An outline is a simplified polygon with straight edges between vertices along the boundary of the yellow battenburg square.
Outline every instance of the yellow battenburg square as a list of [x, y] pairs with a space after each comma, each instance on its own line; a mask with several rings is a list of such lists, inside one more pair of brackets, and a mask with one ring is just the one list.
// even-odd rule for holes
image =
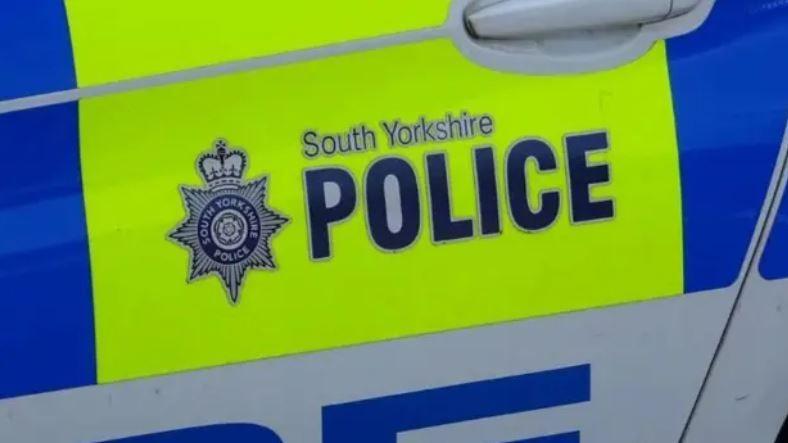
[[388, 1], [354, 0], [309, 0], [287, 1], [233, 0], [213, 1], [161, 0], [65, 0], [69, 22], [78, 84], [82, 87], [265, 56], [440, 26], [447, 18], [450, 0], [406, 0]]
[[[683, 292], [681, 201], [678, 156], [664, 44], [657, 44], [643, 59], [614, 70], [584, 75], [532, 76], [492, 71], [466, 60], [448, 40], [441, 39], [90, 99], [81, 102], [82, 163], [92, 264], [99, 382], [105, 382], [324, 349], [675, 295]], [[247, 179], [267, 175], [267, 204], [290, 221], [270, 240], [277, 269], [248, 271], [238, 305], [228, 303], [220, 279], [211, 276], [187, 284], [190, 264], [187, 251], [166, 237], [186, 215], [179, 186], [204, 187], [194, 163], [221, 136], [248, 153]], [[425, 155], [433, 151], [447, 154], [454, 216], [478, 218], [472, 149], [493, 145], [500, 193], [502, 234], [442, 244], [432, 242], [425, 174]], [[394, 155], [407, 159], [416, 171], [421, 203], [421, 230], [414, 244], [398, 253], [384, 252], [371, 242], [365, 215], [364, 173], [377, 158]], [[514, 226], [504, 204], [503, 158], [513, 141], [531, 136], [544, 139], [554, 148], [559, 170], [535, 175], [533, 162], [528, 163], [530, 192], [556, 187], [561, 193], [560, 215], [550, 228], [528, 234]], [[360, 202], [348, 220], [331, 226], [332, 257], [318, 262], [310, 258], [303, 171], [334, 164], [348, 170], [355, 178]], [[583, 224], [570, 223], [564, 135], [599, 129], [609, 132], [610, 149], [591, 155], [588, 162], [610, 164], [612, 182], [592, 187], [594, 199], [614, 198], [616, 214], [612, 220]], [[463, 111], [493, 117], [496, 130], [490, 137], [390, 148], [379, 121], [417, 121], [420, 116], [436, 119]], [[309, 130], [322, 134], [337, 133], [359, 124], [375, 129], [377, 146], [349, 155], [305, 156], [302, 135]]]

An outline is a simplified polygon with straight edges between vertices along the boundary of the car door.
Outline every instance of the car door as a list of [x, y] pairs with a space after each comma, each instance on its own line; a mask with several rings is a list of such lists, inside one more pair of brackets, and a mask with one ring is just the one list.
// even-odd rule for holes
[[488, 2], [312, 2], [276, 5], [238, 0], [215, 4], [70, 0], [39, 7], [16, 1], [1, 20], [4, 57], [0, 129], [6, 144], [1, 184], [0, 303], [0, 439], [11, 441], [199, 441], [326, 442], [650, 442], [679, 441], [743, 281], [774, 187], [784, 104], [773, 91], [785, 65], [774, 58], [784, 35], [763, 33], [758, 23], [784, 18], [783, 8], [764, 1], [638, 2]]

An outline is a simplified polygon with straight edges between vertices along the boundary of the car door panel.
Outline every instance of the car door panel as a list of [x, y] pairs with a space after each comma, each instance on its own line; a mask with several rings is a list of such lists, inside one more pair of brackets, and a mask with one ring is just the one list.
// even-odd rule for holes
[[[189, 428], [226, 423], [248, 423], [275, 441], [597, 441], [674, 441], [680, 438], [739, 290], [774, 189], [779, 142], [772, 143], [784, 101], [770, 92], [783, 70], [769, 55], [780, 45], [782, 30], [754, 26], [777, 15], [759, 2], [718, 1], [705, 25], [691, 34], [655, 44], [644, 56], [619, 68], [584, 74], [527, 75], [478, 65], [457, 48], [437, 12], [351, 29], [327, 28], [336, 9], [313, 9], [308, 16], [320, 23], [295, 40], [259, 39], [249, 27], [222, 34], [229, 41], [250, 40], [231, 49], [207, 32], [166, 39], [167, 26], [155, 24], [142, 45], [129, 38], [146, 20], [125, 20], [119, 13], [92, 2], [68, 4], [79, 89], [49, 101], [80, 100], [0, 114], [0, 131], [23, 165], [2, 177], [3, 227], [16, 235], [0, 245], [3, 257], [2, 287], [16, 296], [3, 299], [4, 352], [15, 364], [1, 366], [0, 438], [18, 441], [102, 441]], [[199, 268], [200, 250], [173, 241], [173, 234], [201, 210], [187, 196], [211, 191], [205, 156], [217, 156], [222, 145], [244, 157], [242, 183], [265, 180], [264, 205], [283, 221], [268, 239], [269, 270], [249, 270], [230, 279], [216, 269]], [[420, 28], [430, 32], [389, 36], [384, 44], [312, 49], [188, 77], [141, 78], [106, 90], [92, 86], [214, 64]], [[456, 136], [427, 137], [427, 123], [462, 119]], [[179, 18], [189, 32], [213, 17], [207, 8]], [[97, 44], [93, 36], [107, 25], [125, 30]], [[327, 172], [348, 181], [311, 182]], [[238, 7], [213, 13], [237, 21]], [[380, 169], [396, 175], [395, 193]], [[415, 234], [403, 241], [397, 234], [407, 225]], [[518, 402], [508, 392], [521, 392], [534, 401]], [[555, 376], [566, 392], [547, 389]], [[350, 209], [339, 216], [331, 212], [341, 204]], [[129, 5], [129, 17], [145, 10]]]

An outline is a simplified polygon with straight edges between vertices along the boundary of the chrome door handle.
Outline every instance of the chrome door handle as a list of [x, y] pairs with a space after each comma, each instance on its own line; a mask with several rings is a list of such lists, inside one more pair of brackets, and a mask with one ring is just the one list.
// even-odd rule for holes
[[464, 20], [469, 31], [476, 39], [501, 40], [514, 40], [538, 38], [573, 31], [614, 29], [635, 26], [667, 20], [687, 13], [699, 5], [700, 0], [502, 0], [483, 0], [471, 4], [465, 12]]

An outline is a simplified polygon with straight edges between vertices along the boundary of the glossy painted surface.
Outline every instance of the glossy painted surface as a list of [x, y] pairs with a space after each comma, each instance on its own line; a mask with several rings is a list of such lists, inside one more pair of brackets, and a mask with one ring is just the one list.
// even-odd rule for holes
[[[227, 104], [227, 98], [215, 91], [229, 91], [226, 87], [212, 89], [210, 85], [232, 83], [229, 77], [199, 83], [182, 84], [160, 89], [100, 98], [90, 102], [72, 103], [0, 115], [0, 137], [4, 142], [5, 169], [0, 175], [0, 232], [9, 233], [0, 239], [0, 287], [4, 295], [0, 300], [0, 397], [10, 397], [95, 384], [97, 379], [96, 332], [94, 324], [94, 282], [101, 281], [102, 297], [112, 303], [129, 301], [118, 296], [127, 285], [117, 285], [126, 278], [140, 290], [131, 291], [141, 299], [148, 297], [154, 301], [157, 294], [149, 292], [144, 278], [150, 278], [153, 273], [139, 272], [129, 273], [130, 265], [142, 264], [152, 247], [134, 237], [149, 228], [147, 221], [170, 225], [171, 219], [162, 221], [157, 218], [168, 214], [167, 209], [179, 210], [175, 186], [164, 186], [171, 194], [159, 193], [158, 181], [177, 171], [193, 178], [192, 163], [194, 155], [215, 131], [210, 125], [218, 121], [228, 125], [256, 115], [254, 109], [243, 110], [240, 105], [233, 108], [236, 112], [217, 113], [235, 116], [228, 122], [222, 122], [203, 112], [200, 106], [208, 104], [221, 111], [221, 106]], [[643, 282], [638, 288], [653, 296], [675, 295], [731, 286], [735, 284], [745, 263], [747, 249], [756, 233], [757, 220], [767, 196], [767, 189], [775, 165], [782, 133], [788, 114], [788, 89], [783, 86], [788, 75], [788, 57], [784, 56], [788, 39], [786, 5], [780, 2], [760, 1], [719, 0], [707, 23], [691, 35], [671, 40], [667, 44], [667, 65], [663, 53], [651, 52], [647, 72], [655, 78], [665, 80], [666, 70], [670, 77], [670, 90], [678, 140], [679, 178], [675, 162], [653, 162], [655, 151], [646, 147], [655, 142], [663, 149], [674, 149], [670, 125], [660, 125], [659, 134], [648, 136], [644, 128], [639, 141], [637, 134], [628, 136], [630, 147], [639, 145], [645, 149], [630, 156], [627, 161], [654, 166], [658, 165], [656, 171], [644, 168], [640, 175], [644, 184], [652, 174], [662, 174], [664, 189], [676, 190], [669, 202], [650, 218], [655, 224], [664, 227], [659, 217], [669, 214], [682, 231], [673, 236], [670, 251], [677, 257], [668, 261], [665, 268], [653, 266], [647, 278], [660, 283], [670, 279], [671, 287], [660, 291], [647, 292]], [[193, 316], [191, 325], [206, 333], [205, 341], [184, 335], [194, 347], [166, 346], [167, 340], [159, 340], [166, 328], [151, 330], [140, 306], [136, 307], [138, 315], [128, 316], [130, 306], [113, 305], [115, 316], [103, 316], [107, 332], [98, 339], [110, 343], [107, 338], [120, 331], [129, 331], [126, 342], [145, 350], [163, 344], [150, 358], [143, 353], [133, 354], [136, 348], [129, 346], [110, 346], [111, 354], [105, 354], [104, 367], [112, 371], [105, 381], [183, 370], [262, 356], [255, 342], [259, 342], [257, 317], [249, 317], [247, 327], [232, 346], [238, 346], [240, 358], [228, 358], [226, 353], [232, 336], [224, 341], [204, 327], [206, 318], [216, 312], [212, 301], [206, 301], [205, 316]], [[48, 3], [46, 7], [32, 9], [24, 2], [15, 2], [11, 8], [17, 15], [0, 29], [0, 55], [14, 62], [19, 70], [0, 70], [0, 99], [9, 98], [74, 87], [74, 77], [64, 13], [59, 2]], [[596, 87], [601, 88], [584, 101], [589, 108], [572, 107], [579, 115], [573, 121], [579, 129], [587, 124], [631, 121], [625, 128], [655, 126], [653, 117], [647, 109], [640, 113], [633, 113], [634, 105], [617, 110], [619, 120], [603, 112], [605, 106], [615, 105], [615, 98], [605, 97], [603, 89], [621, 87], [620, 80], [603, 83], [606, 74], [577, 78], [577, 94], [570, 97], [570, 90], [557, 79], [543, 78], [541, 86], [534, 89], [542, 92], [561, 91], [561, 99], [540, 96], [547, 106], [557, 106], [552, 112], [533, 115], [529, 124], [533, 125], [542, 116], [564, 115], [561, 124], [569, 120], [558, 105], [571, 102]], [[369, 75], [376, 70], [357, 69], [357, 79], [343, 83], [343, 68], [377, 66], [391, 76], [390, 85], [407, 77], [388, 67], [386, 58], [374, 62], [375, 54], [363, 53], [321, 62], [338, 69], [339, 74], [328, 83], [334, 87], [344, 84], [347, 91], [354, 91], [365, 82], [380, 86], [380, 78]], [[788, 261], [786, 254], [788, 243], [788, 229], [781, 220], [788, 217], [788, 201], [782, 207], [761, 266], [761, 271], [766, 278], [784, 278], [788, 276]], [[421, 42], [422, 47], [437, 47], [417, 58], [424, 63], [411, 72], [409, 62], [414, 53], [403, 48], [392, 49], [391, 53], [397, 52], [403, 61], [399, 66], [412, 75], [414, 85], [425, 80], [424, 64], [438, 60], [444, 68], [451, 66], [450, 51], [433, 42]], [[150, 154], [138, 164], [136, 154], [154, 145], [135, 143], [140, 133], [156, 141], [176, 135], [184, 137], [166, 147], [182, 149], [177, 168], [166, 161], [169, 157], [155, 158], [156, 166], [147, 168], [143, 163], [154, 156]], [[264, 83], [286, 85], [295, 79], [318, 90], [301, 92], [308, 99], [319, 93], [321, 84], [314, 75], [316, 66], [324, 66], [317, 62], [306, 67], [301, 76], [292, 77], [298, 67], [281, 69], [282, 78], [274, 68], [260, 75], [264, 78], [277, 80]], [[181, 109], [203, 114], [206, 121], [196, 126], [205, 133], [198, 136], [193, 120], [180, 121], [182, 132], [174, 134], [177, 121], [152, 118], [141, 105], [154, 104], [152, 110], [173, 116], [183, 116]], [[599, 285], [589, 289], [555, 290], [547, 294], [560, 293], [579, 301], [572, 309], [596, 306], [590, 301], [600, 296]], [[177, 317], [184, 311], [184, 307], [195, 308], [186, 299], [169, 310], [154, 312], [165, 326], [182, 321], [181, 327], [189, 323]], [[85, 197], [99, 204], [98, 223], [93, 224], [95, 242], [89, 245], [84, 204]], [[182, 285], [185, 262], [182, 252], [173, 248], [172, 257], [173, 280]], [[293, 101], [288, 99], [298, 93], [280, 87], [281, 103], [267, 123], [287, 116], [278, 111]], [[93, 53], [92, 78], [88, 83], [108, 80], [100, 78], [100, 50]], [[254, 84], [241, 82], [232, 96], [239, 99], [251, 97]], [[347, 122], [341, 119], [342, 112], [318, 112], [336, 127]], [[616, 300], [633, 302], [632, 292], [610, 290], [601, 295], [624, 297]], [[387, 92], [389, 101], [403, 100], [403, 107], [411, 101], [393, 87]], [[30, 36], [26, 44], [16, 38], [40, 25], [48, 31]], [[238, 131], [246, 137], [254, 137], [257, 120], [250, 120], [249, 127], [239, 127]], [[166, 210], [150, 210], [151, 201], [158, 197], [167, 201]], [[621, 278], [609, 280], [615, 283], [634, 278], [623, 265], [617, 270]], [[386, 328], [385, 322], [374, 321], [366, 328], [358, 328], [361, 336], [376, 328]], [[200, 91], [200, 84], [208, 85], [207, 92], [198, 95], [208, 101], [190, 100], [189, 92]], [[661, 111], [670, 108], [665, 91], [660, 93], [661, 100], [649, 101], [658, 104]], [[517, 94], [515, 87], [502, 91], [498, 98], [501, 103]], [[402, 315], [395, 326], [411, 327], [416, 320]], [[654, 195], [641, 195], [639, 202], [654, 209]], [[575, 441], [576, 434], [556, 434], [553, 441]], [[308, 304], [298, 312], [302, 315], [311, 308], [318, 317], [326, 312]], [[155, 96], [161, 95], [151, 102], [124, 100], [128, 98]], [[440, 88], [427, 86], [421, 93], [427, 97], [438, 92]], [[469, 84], [483, 85], [484, 75], [470, 77]], [[116, 272], [111, 276], [106, 272], [91, 276], [91, 267]], [[348, 106], [354, 103], [340, 96], [330, 101]], [[450, 101], [451, 95], [442, 95], [437, 110]], [[128, 158], [121, 159], [113, 149], [127, 149]], [[98, 251], [101, 258], [90, 261], [87, 250]], [[610, 74], [620, 74], [639, 67], [637, 63]], [[308, 338], [327, 339], [331, 334], [315, 334], [313, 330]], [[86, 117], [97, 126], [89, 128], [79, 126]], [[562, 128], [549, 127], [552, 137], [560, 136]], [[337, 329], [328, 324], [316, 329], [335, 333]], [[272, 133], [270, 129], [258, 146], [266, 146]], [[155, 229], [156, 241], [164, 240], [163, 229]], [[328, 309], [335, 305], [336, 299], [329, 297], [324, 300]], [[165, 69], [158, 65], [143, 74], [158, 73]], [[228, 324], [238, 324], [234, 312], [228, 316]], [[449, 329], [444, 322], [429, 331]], [[448, 70], [443, 77], [457, 76], [457, 70]], [[641, 106], [647, 101], [637, 88], [631, 88], [639, 93]], [[633, 181], [632, 192], [645, 189]], [[549, 315], [561, 311], [547, 309], [539, 313]], [[214, 340], [213, 354], [208, 355], [210, 340]], [[304, 330], [315, 326], [316, 322], [305, 322]], [[660, 112], [660, 122], [665, 124], [665, 118], [670, 115]], [[492, 322], [507, 319], [505, 315], [493, 317]], [[255, 73], [247, 73], [239, 76], [246, 79], [254, 77]], [[702, 349], [712, 352], [711, 340]], [[168, 252], [154, 255], [169, 260]], [[481, 303], [472, 313], [482, 312], [484, 307]], [[293, 352], [316, 349], [301, 346]], [[724, 320], [724, 314], [714, 315], [714, 320]], [[350, 59], [365, 58], [352, 66]], [[372, 285], [378, 278], [367, 273]], [[597, 341], [600, 350], [606, 348], [605, 342]], [[362, 110], [360, 102], [355, 102], [353, 109]], [[133, 206], [135, 195], [144, 197]], [[654, 228], [649, 234], [662, 238]], [[503, 308], [512, 310], [516, 300]], [[655, 83], [664, 86], [667, 92], [667, 81]], [[122, 106], [127, 106], [126, 113], [118, 112]], [[555, 305], [566, 301], [547, 300]], [[483, 95], [471, 97], [478, 103]], [[130, 178], [126, 184], [119, 182], [121, 178]], [[26, 21], [37, 26], [20, 26]], [[300, 235], [297, 241], [305, 241], [306, 235]], [[167, 120], [166, 128], [156, 125]], [[648, 93], [654, 93], [659, 88], [649, 88]], [[417, 109], [404, 108], [416, 115]], [[354, 122], [364, 118], [356, 114]], [[173, 329], [181, 333], [188, 328]], [[81, 29], [83, 39], [88, 31]], [[617, 238], [612, 231], [608, 238]], [[352, 343], [364, 342], [361, 337]], [[375, 339], [388, 338], [378, 334]], [[306, 109], [310, 103], [305, 102], [302, 107]], [[340, 283], [350, 278], [338, 278]], [[432, 307], [428, 312], [440, 312]], [[284, 326], [294, 323], [284, 320]], [[685, 322], [676, 327], [688, 327]], [[292, 190], [300, 184], [293, 182]], [[582, 81], [590, 82], [581, 88]], [[129, 248], [121, 251], [118, 245]], [[164, 361], [171, 356], [174, 362]], [[279, 124], [277, 130], [288, 125]], [[91, 168], [86, 174], [85, 164]], [[5, 18], [0, 15], [0, 26]], [[534, 103], [535, 92], [529, 103]], [[175, 103], [173, 97], [183, 101]], [[529, 304], [528, 309], [537, 309]]]
[[171, 0], [164, 2], [156, 0], [122, 0], [110, 3], [103, 0], [66, 1], [74, 49], [79, 87], [103, 84], [164, 73], [271, 55], [440, 26], [446, 18], [450, 0], [408, 0], [386, 1], [352, 0], [301, 0], [297, 2], [283, 1], [229, 0], [196, 4], [188, 0]]
[[[8, 280], [4, 287], [12, 294], [30, 294], [26, 297], [11, 297], [4, 302], [17, 307], [5, 310], [9, 332], [4, 345], [19, 363], [9, 368], [7, 396], [36, 392], [51, 386], [69, 386], [93, 383], [95, 379], [94, 333], [89, 265], [83, 256], [74, 255], [86, 251], [83, 212], [82, 168], [76, 158], [78, 151], [87, 156], [91, 185], [88, 194], [101, 196], [102, 216], [90, 224], [97, 233], [91, 250], [104, 254], [93, 265], [118, 272], [102, 292], [104, 299], [119, 301], [118, 293], [130, 284], [111, 291], [111, 283], [126, 275], [134, 276], [134, 285], [152, 279], [149, 270], [134, 270], [134, 263], [145, 263], [145, 253], [159, 243], [147, 245], [134, 237], [147, 222], [135, 218], [162, 215], [162, 210], [150, 211], [150, 200], [117, 219], [134, 199], [128, 195], [114, 194], [119, 188], [112, 177], [131, 177], [127, 173], [141, 167], [138, 177], [146, 177], [159, 166], [171, 171], [170, 159], [156, 159], [151, 167], [146, 166], [146, 159], [137, 159], [133, 145], [127, 150], [133, 156], [125, 161], [125, 168], [94, 161], [103, 154], [109, 160], [118, 158], [113, 151], [139, 133], [138, 127], [151, 127], [151, 123], [135, 124], [134, 106], [119, 120], [112, 121], [126, 102], [125, 95], [4, 115], [3, 136], [17, 146], [30, 145], [23, 154], [34, 156], [27, 163], [36, 163], [41, 176], [21, 171], [20, 176], [6, 175], [7, 183], [0, 191], [0, 195], [26, 209], [0, 223], [20, 235], [6, 239], [5, 255], [16, 267], [21, 263], [18, 254], [44, 250], [47, 259], [76, 264], [74, 257], [79, 257], [79, 273], [71, 269], [61, 278], [38, 279], [39, 287], [30, 285], [26, 279]], [[752, 236], [777, 152], [778, 122], [784, 118], [780, 106], [782, 96], [771, 92], [781, 77], [779, 68], [785, 59], [771, 56], [778, 47], [781, 35], [766, 25], [780, 23], [773, 18], [779, 11], [764, 8], [765, 2], [720, 0], [706, 24], [692, 35], [668, 41], [667, 52], [681, 168], [681, 203], [683, 210], [683, 288], [656, 291], [652, 296], [672, 295], [728, 286], [734, 282], [743, 263], [746, 248]], [[47, 325], [52, 334], [74, 346], [76, 351], [55, 341], [48, 341], [58, 352], [39, 352], [39, 347], [26, 346], [27, 338], [20, 332], [23, 316], [12, 315], [21, 309]], [[38, 373], [21, 368], [40, 367], [39, 360], [57, 357], [58, 361], [72, 362], [76, 372], [61, 371], [53, 382], [35, 381]], [[577, 108], [578, 119], [573, 128], [613, 125], [615, 141], [620, 127], [632, 129], [633, 125], [604, 114], [595, 122], [584, 122], [592, 115], [590, 109], [584, 114]], [[64, 316], [60, 323], [44, 319], [26, 300], [43, 300], [55, 298], [49, 306], [55, 312], [75, 312]], [[631, 160], [654, 166], [655, 150], [648, 147], [658, 136], [653, 135], [638, 142], [634, 136], [624, 142], [647, 150], [643, 157], [633, 156]], [[134, 321], [122, 320], [129, 311], [127, 307], [120, 310], [121, 316], [105, 324], [109, 328], [98, 340], [104, 342], [123, 328], [133, 331]], [[154, 371], [130, 371], [121, 367], [108, 380], [129, 377], [132, 372], [141, 374], [197, 367], [205, 365], [169, 363]], [[109, 105], [81, 116], [99, 124], [80, 128], [82, 136], [75, 136], [78, 107], [95, 108], [94, 102]], [[359, 73], [374, 68], [374, 54], [357, 54]], [[69, 175], [70, 194], [64, 200], [62, 183], [54, 180], [57, 175], [46, 173], [51, 169]], [[585, 92], [592, 84], [601, 87], [604, 76], [582, 76]], [[118, 243], [103, 243], [112, 238], [136, 246], [137, 252], [119, 252]], [[669, 192], [658, 193], [655, 187], [651, 196], [640, 200], [654, 202], [656, 198], [678, 199]], [[654, 126], [658, 114], [655, 106], [640, 111]], [[446, 49], [435, 48], [424, 60], [449, 57]], [[68, 221], [51, 229], [46, 211]], [[137, 364], [147, 368], [149, 356], [126, 354]], [[659, 68], [638, 73], [637, 78], [660, 78]], [[113, 141], [112, 129], [126, 124], [129, 132]], [[153, 343], [159, 342], [135, 331], [132, 342]], [[37, 192], [19, 197], [25, 179]], [[671, 273], [654, 266], [652, 270], [663, 282]], [[665, 57], [655, 53], [633, 66], [649, 63], [656, 67], [655, 57]], [[667, 210], [659, 210], [650, 217], [655, 221], [669, 216]], [[173, 100], [167, 94], [155, 109], [162, 110]], [[94, 281], [106, 281], [109, 274], [104, 270], [93, 277]], [[336, 85], [350, 73], [340, 70], [332, 84]], [[102, 367], [113, 368], [123, 359], [111, 358]], [[202, 353], [195, 351], [186, 360], [203, 361]], [[26, 277], [41, 275], [34, 266], [28, 266]], [[658, 174], [670, 174], [669, 165], [656, 166]], [[71, 250], [52, 249], [51, 244], [71, 244]], [[632, 291], [611, 291], [605, 293], [629, 297]], [[349, 55], [344, 60], [337, 68], [352, 67]], [[287, 79], [274, 77], [265, 81], [287, 84]], [[313, 64], [305, 66], [304, 79], [311, 75]], [[133, 291], [138, 295], [151, 294], [150, 288]], [[658, 137], [670, 136], [671, 129], [663, 128]], [[621, 271], [619, 281], [631, 275], [631, 270]], [[658, 92], [657, 82], [647, 87], [652, 94]], [[161, 196], [157, 188], [145, 192], [150, 196]], [[131, 348], [122, 346], [117, 348], [120, 356]], [[227, 356], [223, 354], [210, 361], [227, 361]], [[396, 98], [381, 96], [383, 102], [396, 102]], [[194, 90], [194, 94], [209, 97], [209, 92]], [[553, 91], [547, 83], [538, 90]], [[145, 103], [130, 101], [131, 105], [145, 107]], [[543, 102], [549, 106], [551, 96], [545, 95]], [[339, 119], [331, 125], [350, 124]], [[48, 125], [66, 129], [44, 130]], [[449, 92], [441, 101], [446, 105], [450, 96]], [[358, 102], [356, 108], [363, 109], [367, 103]], [[86, 140], [91, 141], [90, 146], [78, 146]], [[138, 147], [151, 143], [137, 140]], [[261, 354], [245, 351], [251, 358]], [[584, 300], [578, 307], [593, 305]], [[129, 182], [135, 190], [140, 182]], [[184, 88], [172, 86], [169, 90], [177, 91]], [[173, 276], [181, 265], [174, 264]], [[93, 139], [106, 141], [98, 146]], [[146, 96], [138, 92], [128, 97]], [[624, 207], [624, 217], [632, 210]], [[546, 315], [556, 310], [538, 311]], [[283, 73], [297, 72], [288, 67]], [[624, 74], [629, 67], [615, 71]], [[60, 287], [60, 291], [52, 290], [50, 285]], [[184, 108], [175, 107], [180, 116]], [[482, 78], [471, 81], [481, 85]], [[33, 254], [30, 263], [40, 257]], [[68, 155], [68, 162], [58, 160]], [[204, 104], [205, 108], [221, 106]], [[680, 260], [673, 263], [681, 269]], [[128, 265], [117, 266], [129, 259]], [[621, 78], [614, 84], [623, 85]]]
[[[447, 38], [421, 42], [149, 89], [85, 99], [80, 102], [82, 170], [92, 265], [99, 383], [103, 383], [278, 356], [289, 355], [683, 294], [683, 280], [679, 162], [664, 45], [660, 44], [635, 63], [614, 70], [579, 76], [536, 77], [509, 74], [482, 68], [465, 58]], [[268, 175], [267, 203], [290, 220], [271, 242], [277, 270], [248, 273], [239, 303], [230, 307], [218, 278], [212, 277], [188, 283], [189, 252], [164, 237], [185, 218], [179, 186], [202, 187], [205, 179], [195, 172], [195, 162], [220, 134], [249, 155], [248, 180]], [[374, 186], [372, 168], [392, 158], [415, 178], [406, 186], [419, 208], [402, 217], [413, 228], [410, 240], [397, 247], [374, 243], [372, 215], [383, 212], [368, 197]], [[352, 187], [358, 197], [344, 219], [330, 226], [331, 256], [315, 259], [310, 241], [321, 225], [307, 211], [324, 189], [306, 178], [310, 172], [338, 169], [351, 176], [340, 192], [349, 201]], [[410, 126], [422, 116], [432, 121], [464, 111], [471, 115], [490, 114], [493, 132], [405, 146], [391, 144], [384, 125]], [[495, 183], [501, 233], [483, 236], [479, 232], [473, 149], [491, 146], [494, 166], [485, 169]], [[375, 148], [332, 155], [306, 156], [302, 136], [311, 131], [326, 135], [345, 131], [362, 121], [375, 137]], [[583, 173], [584, 153], [569, 155], [570, 140], [589, 140], [596, 149], [588, 153], [588, 164], [611, 172], [612, 182], [600, 177], [592, 188], [593, 199], [612, 212], [598, 216], [576, 204], [587, 200], [569, 182]], [[554, 167], [510, 180], [508, 171], [526, 170], [524, 157], [511, 161], [518, 140], [536, 137]], [[527, 226], [513, 218], [514, 208], [522, 215], [525, 190], [552, 195], [558, 202], [539, 227]], [[451, 217], [471, 228], [452, 241], [436, 240], [441, 229], [436, 202], [449, 196]], [[450, 184], [443, 190], [428, 185], [427, 159], [445, 158]], [[574, 134], [596, 132], [603, 127], [610, 137], [570, 138]], [[637, 261], [631, 259], [643, 250], [651, 252]], [[309, 81], [319, 71], [321, 82]]]
[[779, 206], [778, 212], [761, 261], [759, 267], [760, 274], [766, 279], [771, 280], [783, 279], [788, 278], [788, 194], [784, 194]]
[[0, 6], [3, 10], [0, 14], [0, 100], [4, 100], [62, 90], [70, 89], [76, 86], [76, 80], [67, 19], [63, 0], [42, 0], [38, 1], [18, 0], [5, 0]]
[[77, 103], [70, 103], [25, 112], [0, 115], [0, 133], [4, 144], [1, 150], [6, 160], [0, 180], [0, 249], [0, 398], [91, 384], [95, 382], [95, 370], [92, 292], [79, 160]]
[[[774, 249], [781, 244], [773, 241], [775, 232], [785, 229], [780, 219], [784, 215], [776, 212], [780, 194], [784, 196], [787, 178], [785, 169], [773, 184], [776, 189], [774, 204], [775, 208], [770, 213], [754, 259], [755, 266], [750, 267], [743, 289], [700, 397], [698, 405], [689, 425], [686, 442], [690, 443], [711, 441], [724, 443], [753, 442], [784, 442], [776, 437], [785, 420], [788, 409], [788, 364], [785, 342], [788, 335], [788, 279], [782, 278], [767, 279], [764, 274], [764, 260], [777, 260], [766, 266], [767, 272], [779, 272], [785, 261], [785, 250]], [[784, 160], [788, 152], [788, 124], [787, 120], [781, 155]]]
[[[399, 443], [455, 443], [510, 442], [579, 430], [584, 443], [661, 443], [677, 441], [710, 361], [722, 325], [730, 307], [730, 289], [689, 297], [680, 297], [566, 314], [287, 357], [95, 386], [0, 401], [0, 440], [18, 443], [101, 441], [216, 423], [255, 423], [275, 431], [287, 443], [322, 441], [323, 409], [332, 405], [348, 406], [343, 419], [352, 418], [348, 411], [354, 409], [364, 419], [375, 413], [376, 422], [388, 429], [477, 417], [485, 418], [402, 432]], [[559, 388], [542, 378], [532, 389], [526, 387], [530, 375], [586, 364], [591, 364], [590, 401], [510, 414], [514, 408], [530, 404], [556, 404], [557, 396], [565, 400], [583, 398], [583, 377], [558, 378]], [[474, 386], [499, 385], [500, 379], [526, 381], [509, 385], [512, 399], [500, 390], [473, 394]], [[413, 408], [400, 423], [394, 405]], [[501, 394], [500, 406], [489, 401]], [[440, 398], [451, 398], [452, 404], [441, 404]]]
[[[323, 429], [323, 443], [397, 443], [397, 435], [403, 432], [449, 424], [586, 402], [591, 401], [591, 365], [582, 365], [541, 372], [483, 381], [334, 405], [324, 406], [322, 415]], [[568, 438], [566, 434], [560, 438]]]
[[[740, 295], [688, 428], [685, 441], [689, 443], [719, 442], [723, 443], [756, 442], [773, 443], [788, 411], [788, 362], [785, 339], [788, 334], [788, 318], [785, 307], [788, 303], [788, 199], [783, 191], [782, 203], [778, 199], [780, 186], [784, 189], [786, 176], [784, 165], [776, 165], [780, 173], [772, 184], [776, 192], [765, 202], [774, 205], [774, 212], [770, 213]], [[708, 138], [729, 149], [730, 163], [736, 165], [712, 198], [739, 206], [738, 216], [743, 222], [754, 213], [743, 205], [754, 179], [740, 173], [763, 161], [763, 155], [782, 146], [782, 156], [788, 148], [786, 125], [788, 121], [788, 57], [788, 3], [781, 1], [720, 2], [725, 6], [713, 22], [736, 31], [735, 35], [697, 46], [698, 63], [707, 63], [714, 68], [706, 80], [697, 79], [698, 88], [705, 82], [718, 87], [716, 94], [698, 95], [695, 108], [718, 119], [719, 123], [704, 131]], [[724, 101], [714, 100], [715, 96], [730, 97]], [[716, 61], [730, 58], [730, 63], [722, 64]], [[708, 249], [710, 257], [715, 251], [711, 244]], [[719, 244], [718, 248], [729, 246], [728, 242]]]
[[739, 274], [763, 204], [779, 148], [788, 111], [788, 89], [785, 85], [788, 74], [788, 59], [785, 55], [788, 38], [788, 9], [784, 3], [762, 0], [719, 0], [706, 23], [697, 32], [668, 41], [668, 50], [681, 160], [684, 218], [685, 290], [691, 292], [731, 285]]

